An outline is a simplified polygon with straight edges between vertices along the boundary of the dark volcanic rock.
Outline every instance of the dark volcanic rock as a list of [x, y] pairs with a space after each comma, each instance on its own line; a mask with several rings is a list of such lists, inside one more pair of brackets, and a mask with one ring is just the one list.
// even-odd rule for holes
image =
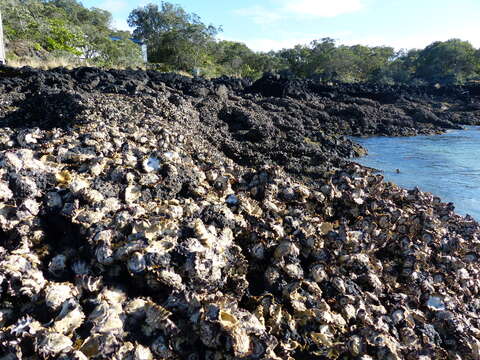
[[14, 128], [25, 128], [38, 127], [42, 129], [63, 128], [73, 125], [80, 117], [86, 108], [83, 104], [83, 99], [81, 95], [63, 91], [57, 92], [50, 92], [28, 95], [25, 100], [13, 102], [13, 105], [18, 108], [0, 120], [0, 124]]

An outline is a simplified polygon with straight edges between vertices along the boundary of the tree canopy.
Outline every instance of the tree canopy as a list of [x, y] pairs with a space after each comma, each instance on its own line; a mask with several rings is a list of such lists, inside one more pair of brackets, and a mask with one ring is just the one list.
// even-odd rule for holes
[[142, 62], [141, 51], [138, 45], [129, 40], [131, 34], [125, 35], [116, 41], [110, 39], [115, 33], [111, 26], [111, 14], [107, 11], [96, 8], [87, 9], [80, 3], [75, 0], [1, 0], [0, 7], [3, 15], [4, 29], [7, 46], [10, 56], [45, 56], [52, 54], [86, 59], [97, 65], [130, 66], [136, 66]]
[[403, 83], [460, 84], [470, 80], [480, 78], [480, 49], [475, 49], [469, 42], [456, 39], [435, 42], [423, 49], [397, 50], [389, 46], [342, 45], [330, 37], [315, 39], [309, 44], [300, 44], [293, 47], [276, 51], [255, 52], [242, 43], [217, 39], [223, 27], [204, 23], [198, 15], [188, 12], [180, 6], [163, 1], [159, 4], [150, 4], [134, 9], [126, 20], [133, 31], [115, 31], [111, 25], [112, 16], [109, 12], [95, 7], [88, 9], [76, 0], [1, 0], [0, 5], [4, 21], [4, 27], [8, 53], [19, 56], [25, 53], [41, 56], [48, 54], [66, 54], [75, 58], [82, 58], [101, 66], [136, 66], [142, 62], [140, 47], [129, 39], [143, 40], [148, 46], [148, 59], [158, 69], [168, 71], [181, 70], [194, 73], [197, 68], [205, 76], [217, 76], [224, 75], [257, 78], [265, 72], [280, 72], [286, 75], [302, 77], [313, 77], [325, 81]]
[[418, 54], [416, 73], [419, 77], [431, 82], [451, 82], [455, 83], [462, 82], [471, 77], [477, 75], [479, 63], [478, 52], [470, 43], [459, 39], [453, 39], [443, 42], [435, 42], [428, 46]]
[[166, 64], [170, 69], [189, 70], [207, 64], [209, 60], [207, 55], [209, 43], [214, 42], [215, 37], [222, 28], [211, 25], [205, 25], [196, 14], [189, 14], [182, 7], [166, 2], [162, 2], [160, 6], [153, 4], [149, 4], [143, 7], [139, 7], [131, 12], [127, 20], [129, 25], [134, 28], [133, 34], [136, 38], [141, 39], [148, 44], [148, 55], [149, 61]]
[[259, 77], [264, 71], [274, 71], [301, 77], [316, 77], [326, 81], [363, 82], [368, 81], [392, 83], [422, 82], [437, 83], [461, 83], [480, 76], [480, 50], [476, 50], [470, 43], [456, 39], [434, 43], [422, 50], [417, 49], [396, 51], [391, 46], [338, 45], [334, 39], [327, 37], [314, 40], [308, 45], [297, 45], [291, 48], [267, 52], [254, 52], [242, 43], [215, 39], [222, 27], [204, 24], [198, 16], [187, 12], [179, 6], [163, 1], [160, 6], [151, 4], [133, 10], [128, 19], [129, 25], [134, 28], [134, 35], [145, 40], [149, 46], [149, 61], [162, 64], [164, 69], [190, 71], [200, 66], [209, 75], [223, 75]]

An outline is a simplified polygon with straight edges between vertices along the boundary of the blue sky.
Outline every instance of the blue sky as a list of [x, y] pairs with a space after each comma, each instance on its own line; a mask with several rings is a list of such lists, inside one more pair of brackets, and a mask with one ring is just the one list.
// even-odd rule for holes
[[[173, 0], [169, 2], [182, 6], [186, 11], [196, 13], [207, 24], [222, 25], [224, 31], [218, 36], [223, 39], [243, 42], [253, 49], [259, 51], [275, 50], [292, 46], [299, 43], [305, 44], [314, 39], [332, 37], [342, 44], [389, 45], [398, 48], [422, 48], [436, 40], [447, 40], [455, 37], [470, 41], [476, 48], [480, 47], [480, 0], [261, 0], [257, 1], [249, 0], [238, 1], [218, 0]], [[79, 0], [87, 7], [99, 7], [110, 11], [113, 15], [115, 27], [123, 29], [127, 28], [126, 19], [131, 10], [150, 2], [159, 4], [161, 1], [135, 0]]]

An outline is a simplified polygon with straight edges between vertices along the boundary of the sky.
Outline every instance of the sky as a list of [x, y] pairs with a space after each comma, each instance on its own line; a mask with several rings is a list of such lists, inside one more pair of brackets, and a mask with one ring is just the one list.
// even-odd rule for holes
[[[327, 37], [335, 39], [337, 43], [349, 45], [360, 44], [372, 46], [388, 45], [398, 49], [422, 48], [435, 41], [443, 41], [454, 38], [470, 41], [476, 48], [480, 48], [480, 0], [256, 0], [244, 0], [240, 1], [224, 0], [172, 0], [168, 2], [180, 5], [188, 12], [198, 14], [204, 23], [222, 26], [223, 32], [218, 35], [220, 39], [243, 42], [255, 51], [266, 51], [292, 47], [297, 44], [308, 44], [311, 40]], [[113, 16], [113, 25], [120, 30], [129, 29], [126, 20], [131, 10], [149, 3], [161, 4], [161, 1], [137, 0], [80, 0], [85, 7], [97, 7], [110, 11]]]

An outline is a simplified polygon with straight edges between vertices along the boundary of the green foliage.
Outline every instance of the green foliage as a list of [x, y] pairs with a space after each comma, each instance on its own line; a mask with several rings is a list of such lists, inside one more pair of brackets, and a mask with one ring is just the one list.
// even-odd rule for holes
[[411, 81], [414, 76], [416, 72], [417, 62], [420, 50], [413, 49], [408, 51], [404, 50], [401, 50], [396, 53], [392, 61], [386, 65], [383, 69], [376, 74], [379, 76], [386, 82], [391, 83], [407, 83]]
[[313, 41], [309, 46], [298, 45], [291, 49], [283, 49], [276, 54], [282, 61], [285, 67], [297, 76], [306, 77], [317, 76], [326, 81], [334, 80], [351, 82], [352, 81], [368, 81], [388, 65], [394, 55], [394, 50], [390, 47], [369, 47], [360, 45], [350, 46], [337, 46], [332, 38], [324, 38], [322, 39]]
[[68, 29], [66, 21], [61, 19], [48, 19], [47, 24], [49, 25], [48, 32], [44, 39], [44, 48], [48, 51], [64, 51], [76, 55], [80, 55], [83, 53], [77, 48], [81, 46], [83, 39], [81, 34], [77, 34]]
[[139, 46], [127, 38], [120, 40], [115, 40], [108, 39], [103, 43], [99, 49], [99, 55], [95, 59], [98, 65], [110, 67], [111, 66], [129, 67], [130, 68], [142, 66], [143, 61], [141, 57], [141, 50]]
[[[17, 57], [43, 56], [48, 59], [60, 53], [63, 58], [73, 56], [74, 60], [85, 59], [100, 66], [139, 66], [142, 62], [140, 46], [127, 39], [131, 37], [130, 33], [125, 33], [120, 41], [114, 41], [109, 37], [116, 32], [110, 28], [111, 14], [107, 11], [95, 8], [88, 9], [75, 0], [1, 0], [0, 7], [3, 17], [7, 49], [11, 53], [17, 52]], [[25, 44], [30, 44], [29, 49], [25, 48]]]
[[475, 50], [469, 43], [454, 39], [446, 42], [436, 42], [423, 50], [395, 51], [392, 47], [384, 46], [371, 47], [360, 45], [349, 46], [337, 45], [334, 39], [328, 37], [313, 41], [308, 45], [297, 45], [292, 48], [266, 53], [255, 53], [244, 44], [230, 41], [215, 41], [215, 36], [221, 28], [204, 25], [195, 14], [189, 14], [182, 7], [163, 1], [160, 6], [152, 4], [133, 10], [128, 19], [129, 25], [135, 28], [134, 35], [147, 41], [149, 45], [149, 61], [161, 63], [164, 69], [192, 71], [195, 67], [201, 67], [204, 74], [212, 76], [224, 74], [232, 76], [258, 78], [265, 71], [281, 72], [301, 77], [315, 77], [325, 81], [363, 82], [368, 81], [387, 83], [429, 82], [460, 83], [480, 74], [480, 50]]
[[160, 6], [153, 4], [149, 4], [144, 7], [140, 7], [132, 11], [128, 18], [128, 24], [136, 29], [132, 32], [136, 38], [144, 40], [148, 45], [148, 59], [152, 62], [168, 64], [178, 70], [191, 70], [209, 65], [212, 59], [208, 51], [210, 45], [214, 40], [215, 35], [222, 29], [211, 25], [205, 25], [197, 15], [187, 13], [182, 7], [163, 1]]
[[296, 75], [302, 77], [309, 76], [313, 73], [312, 69], [316, 64], [311, 61], [312, 57], [312, 53], [310, 48], [306, 46], [301, 45], [297, 45], [291, 49], [284, 49], [279, 51], [277, 55], [285, 66], [283, 66], [291, 71]]
[[430, 82], [449, 83], [461, 83], [477, 74], [479, 64], [479, 60], [476, 55], [477, 51], [469, 42], [458, 39], [453, 39], [443, 42], [435, 42], [420, 52], [417, 61], [417, 66], [416, 75]]
[[[389, 46], [338, 45], [334, 39], [326, 37], [315, 40], [307, 45], [297, 45], [291, 48], [267, 52], [254, 52], [242, 43], [215, 39], [222, 27], [204, 24], [197, 15], [185, 11], [181, 6], [162, 1], [160, 5], [150, 4], [133, 10], [128, 17], [128, 24], [134, 28], [132, 35], [148, 44], [148, 56], [153, 68], [163, 71], [182, 71], [192, 73], [199, 68], [202, 75], [210, 77], [224, 75], [256, 79], [266, 72], [279, 72], [283, 74], [302, 77], [313, 77], [325, 81], [397, 83], [429, 83], [454, 84], [480, 79], [480, 50], [475, 48], [468, 42], [457, 39], [433, 43], [424, 49], [402, 50], [396, 52]], [[0, 10], [3, 16], [7, 52], [10, 59], [18, 59], [23, 57], [51, 59], [56, 56], [72, 59], [76, 62], [83, 59], [98, 66], [113, 67], [137, 67], [143, 64], [140, 47], [130, 40], [132, 36], [128, 31], [114, 31], [111, 27], [111, 13], [97, 8], [86, 8], [76, 0], [0, 0]]]
[[275, 59], [272, 55], [259, 53], [255, 53], [244, 44], [243, 43], [228, 41], [220, 41], [211, 43], [209, 51], [212, 55], [211, 58], [217, 66], [217, 73], [237, 77], [247, 77], [255, 79], [260, 77], [264, 72], [269, 71], [276, 70], [277, 66], [273, 65]]
[[385, 46], [377, 47], [370, 47], [361, 45], [347, 46], [343, 45], [337, 46], [332, 38], [324, 38], [312, 42], [309, 46], [298, 45], [290, 49], [283, 49], [272, 55], [281, 61], [276, 64], [277, 71], [286, 69], [298, 77], [317, 77], [325, 81], [363, 82], [368, 81], [384, 83], [435, 83], [439, 82], [443, 84], [462, 83], [480, 75], [480, 50], [474, 49], [470, 43], [456, 39], [443, 42], [436, 42], [421, 50], [414, 49], [407, 51], [403, 50], [395, 52], [393, 48]]

